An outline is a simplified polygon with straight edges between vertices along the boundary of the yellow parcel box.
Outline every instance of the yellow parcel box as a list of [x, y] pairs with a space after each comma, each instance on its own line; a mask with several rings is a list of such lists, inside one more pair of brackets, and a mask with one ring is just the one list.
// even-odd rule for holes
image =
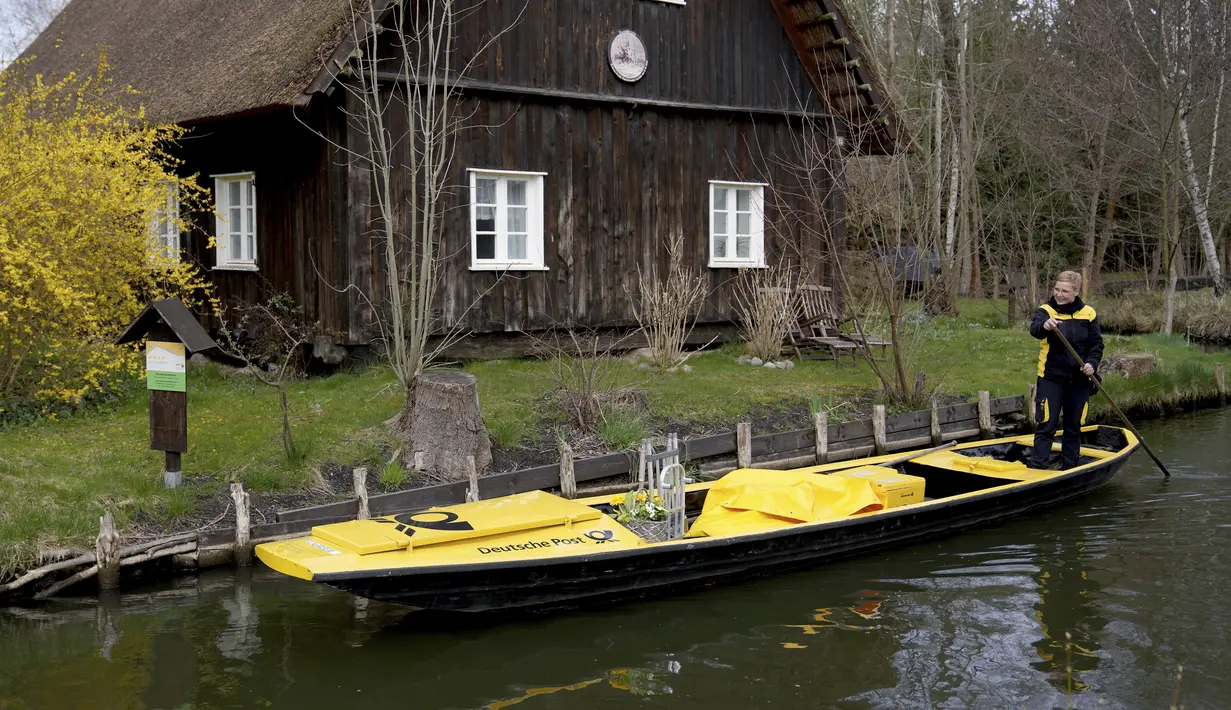
[[893, 508], [924, 501], [925, 478], [900, 473], [892, 468], [877, 466], [863, 466], [854, 469], [835, 471], [829, 475], [868, 480], [881, 489], [887, 496], [886, 508]]

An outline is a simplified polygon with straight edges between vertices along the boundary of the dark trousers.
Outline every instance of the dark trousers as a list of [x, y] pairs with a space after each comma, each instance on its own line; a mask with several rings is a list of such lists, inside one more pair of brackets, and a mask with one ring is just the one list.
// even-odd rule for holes
[[1038, 377], [1036, 389], [1036, 416], [1038, 424], [1034, 440], [1034, 450], [1029, 464], [1031, 468], [1046, 469], [1051, 455], [1051, 449], [1055, 434], [1063, 421], [1062, 448], [1063, 469], [1073, 468], [1078, 464], [1081, 439], [1080, 427], [1084, 422], [1091, 386], [1086, 377], [1082, 376], [1066, 382]]

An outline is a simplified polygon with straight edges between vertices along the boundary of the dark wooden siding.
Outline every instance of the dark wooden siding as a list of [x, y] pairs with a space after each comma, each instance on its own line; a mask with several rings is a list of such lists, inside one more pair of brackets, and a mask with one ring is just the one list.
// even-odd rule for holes
[[[810, 81], [768, 0], [694, 0], [685, 6], [651, 0], [530, 0], [523, 2], [485, 2], [458, 24], [459, 57], [473, 57], [492, 36], [507, 28], [487, 49], [467, 79], [513, 88], [526, 87], [713, 105], [781, 109], [800, 109], [800, 97], [811, 98]], [[647, 74], [634, 84], [619, 80], [608, 66], [608, 44], [614, 33], [624, 29], [635, 31], [645, 44], [648, 61]]]
[[[328, 135], [333, 142], [344, 139], [342, 116], [322, 106], [309, 113], [301, 111], [298, 118], [285, 111], [196, 125], [172, 152], [183, 160], [182, 171], [195, 175], [208, 193], [208, 207], [185, 215], [195, 228], [183, 238], [185, 257], [198, 263], [210, 277], [225, 305], [259, 302], [278, 292], [288, 292], [304, 307], [306, 316], [325, 333], [351, 334], [348, 296], [333, 289], [344, 287], [349, 280], [347, 248], [351, 217], [347, 201], [339, 197], [347, 175], [345, 159], [320, 135]], [[207, 245], [215, 223], [212, 208], [214, 183], [211, 174], [254, 172], [257, 186], [257, 272], [215, 270], [215, 254]], [[362, 343], [367, 334], [354, 333]]]
[[[445, 224], [446, 255], [440, 304], [448, 326], [459, 324], [476, 332], [542, 328], [565, 323], [605, 326], [630, 325], [634, 318], [624, 284], [636, 284], [638, 268], [666, 270], [666, 237], [677, 231], [683, 234], [689, 265], [706, 275], [711, 293], [699, 317], [702, 322], [730, 321], [736, 316], [731, 282], [737, 270], [709, 268], [709, 180], [766, 182], [766, 251], [771, 264], [781, 257], [800, 258], [817, 279], [827, 279], [829, 265], [821, 238], [804, 227], [799, 216], [810, 208], [798, 198], [798, 180], [781, 166], [792, 158], [791, 124], [784, 120], [754, 120], [703, 113], [670, 113], [605, 106], [582, 107], [483, 100], [471, 102], [476, 121], [493, 128], [467, 131], [459, 145], [450, 180], [456, 186]], [[549, 271], [496, 273], [469, 270], [471, 259], [467, 168], [544, 172], [544, 256]]]
[[[475, 127], [461, 133], [449, 178], [452, 188], [442, 229], [444, 245], [437, 305], [445, 327], [459, 325], [478, 333], [544, 328], [566, 323], [600, 326], [632, 325], [633, 315], [624, 284], [636, 284], [638, 267], [666, 266], [665, 240], [676, 231], [683, 233], [690, 265], [705, 274], [711, 291], [699, 319], [710, 324], [735, 318], [732, 285], [735, 269], [708, 269], [709, 180], [766, 181], [766, 250], [770, 261], [792, 253], [821, 281], [829, 276], [829, 260], [815, 231], [828, 219], [840, 230], [841, 201], [831, 199], [822, 218], [801, 217], [810, 207], [793, 199], [797, 181], [781, 164], [792, 157], [794, 122], [777, 112], [799, 108], [795, 92], [811, 97], [808, 81], [770, 4], [740, 0], [705, 0], [682, 6], [650, 0], [534, 0], [528, 4], [484, 2], [458, 29], [465, 55], [495, 28], [513, 25], [472, 70], [461, 110]], [[346, 150], [363, 152], [362, 137], [344, 125], [344, 88], [296, 117], [285, 111], [200, 125], [179, 149], [188, 171], [198, 173], [211, 191], [210, 174], [253, 170], [257, 174], [259, 272], [212, 271], [212, 277], [225, 302], [258, 301], [279, 290], [292, 293], [323, 332], [358, 345], [376, 337], [369, 301], [383, 298], [382, 251], [372, 219], [370, 173]], [[546, 272], [471, 272], [467, 168], [544, 172]], [[607, 65], [607, 43], [614, 31], [625, 28], [635, 30], [647, 44], [650, 69], [635, 85], [618, 81]], [[213, 227], [213, 215], [200, 212], [186, 250], [207, 268], [215, 263], [205, 244]], [[658, 100], [656, 105], [623, 105], [603, 98]], [[406, 188], [408, 175], [395, 178], [394, 195]], [[790, 217], [779, 208], [782, 200], [791, 204]], [[518, 94], [519, 87], [533, 87], [540, 92]]]

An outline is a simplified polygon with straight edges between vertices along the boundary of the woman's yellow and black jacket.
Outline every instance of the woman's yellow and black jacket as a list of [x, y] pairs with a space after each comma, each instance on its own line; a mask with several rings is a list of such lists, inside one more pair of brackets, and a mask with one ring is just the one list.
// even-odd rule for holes
[[[1077, 298], [1071, 303], [1060, 305], [1052, 298], [1038, 308], [1034, 314], [1030, 326], [1030, 334], [1042, 341], [1038, 367], [1038, 377], [1066, 382], [1079, 373], [1081, 365], [1088, 362], [1097, 369], [1102, 357], [1104, 348], [1100, 325], [1095, 310]], [[1050, 317], [1060, 321], [1060, 331], [1082, 358], [1083, 363], [1075, 363], [1067, 350], [1055, 335], [1045, 330], [1043, 325]]]

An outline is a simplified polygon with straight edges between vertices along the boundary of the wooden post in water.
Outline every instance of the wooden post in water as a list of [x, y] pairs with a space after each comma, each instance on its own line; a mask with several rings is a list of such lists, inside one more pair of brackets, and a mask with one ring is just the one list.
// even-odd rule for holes
[[574, 458], [572, 449], [567, 443], [562, 441], [560, 445], [560, 461], [559, 472], [561, 495], [566, 498], [571, 499], [576, 497], [576, 484], [574, 468]]
[[121, 565], [119, 544], [120, 538], [116, 530], [113, 516], [108, 512], [100, 518], [100, 530], [96, 540], [96, 550], [95, 554], [98, 571], [98, 580], [100, 589], [114, 589], [119, 586]]
[[814, 413], [816, 464], [819, 465], [828, 463], [828, 415], [826, 411], [822, 411]]
[[370, 518], [369, 502], [366, 484], [366, 480], [368, 471], [367, 467], [358, 467], [353, 470], [353, 482], [354, 490], [358, 503], [358, 507], [357, 520], [366, 520]]
[[[466, 498], [466, 502], [477, 502], [480, 500], [476, 462], [474, 456], [467, 456], [467, 462], [468, 478], [469, 484], [467, 489]], [[562, 493], [563, 491], [563, 477], [562, 479]], [[574, 497], [567, 494], [566, 497]]]
[[886, 429], [886, 420], [885, 405], [874, 405], [872, 419], [874, 443], [874, 451], [876, 455], [883, 455], [887, 453]]
[[1037, 397], [1037, 384], [1031, 384], [1028, 388], [1026, 395], [1025, 408], [1025, 413], [1026, 419], [1032, 432], [1037, 431], [1038, 426], [1036, 401]]
[[982, 438], [991, 438], [994, 434], [991, 412], [990, 401], [990, 393], [987, 391], [978, 391], [978, 402], [977, 406], [980, 434]]
[[1227, 402], [1226, 382], [1225, 380], [1224, 363], [1220, 362], [1215, 362], [1213, 366], [1214, 368], [1215, 381], [1219, 398], [1219, 402], [1220, 406], [1225, 406]]
[[933, 398], [931, 402], [930, 433], [931, 442], [933, 446], [940, 446], [942, 437], [941, 424], [937, 399]]
[[250, 501], [249, 494], [245, 492], [241, 483], [235, 482], [230, 485], [231, 496], [236, 508], [236, 538], [234, 552], [234, 561], [237, 566], [244, 567], [251, 565], [252, 561], [252, 550], [250, 530]]
[[751, 426], [750, 422], [739, 422], [737, 425], [737, 466], [740, 468], [747, 468], [751, 467]]

